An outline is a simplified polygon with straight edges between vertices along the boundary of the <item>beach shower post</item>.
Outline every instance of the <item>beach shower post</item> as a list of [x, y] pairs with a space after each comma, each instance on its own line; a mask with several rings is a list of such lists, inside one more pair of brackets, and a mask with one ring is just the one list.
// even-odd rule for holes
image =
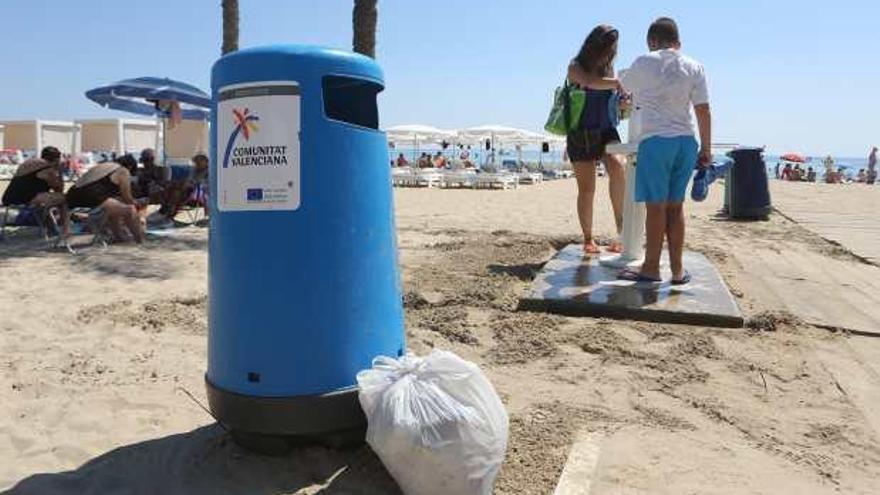
[[232, 52], [216, 62], [212, 70], [211, 207], [209, 250], [209, 317], [207, 389], [211, 413], [228, 428], [241, 434], [320, 437], [331, 433], [364, 431], [365, 420], [359, 404], [355, 376], [380, 355], [396, 357], [405, 353], [403, 318], [388, 151], [385, 134], [379, 130], [377, 95], [383, 88], [382, 70], [372, 59], [351, 53], [301, 45], [276, 45]]
[[634, 107], [628, 122], [628, 136], [627, 143], [617, 144], [610, 144], [607, 148], [607, 152], [611, 154], [617, 154], [625, 156], [625, 162], [624, 166], [626, 171], [623, 222], [619, 238], [624, 250], [619, 254], [601, 257], [599, 262], [603, 265], [618, 268], [633, 267], [640, 266], [644, 259], [644, 252], [646, 209], [645, 204], [635, 202], [635, 185], [638, 148], [641, 137], [641, 112], [639, 108]]

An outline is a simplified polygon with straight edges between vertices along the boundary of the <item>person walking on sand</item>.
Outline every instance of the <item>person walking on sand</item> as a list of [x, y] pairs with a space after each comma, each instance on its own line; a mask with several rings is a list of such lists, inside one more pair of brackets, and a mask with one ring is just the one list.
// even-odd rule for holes
[[[622, 94], [620, 81], [615, 77], [613, 66], [617, 53], [619, 32], [611, 26], [601, 25], [593, 29], [586, 38], [577, 55], [570, 63], [568, 71], [568, 80], [586, 91], [586, 100], [577, 131], [568, 134], [566, 151], [572, 162], [578, 188], [577, 211], [584, 240], [584, 254], [597, 254], [600, 250], [593, 238], [593, 206], [598, 162], [603, 162], [610, 178], [609, 191], [617, 232], [622, 230], [623, 199], [625, 191], [625, 172], [619, 158], [606, 152], [606, 145], [613, 143], [620, 143], [621, 139], [616, 128], [619, 123], [617, 104]], [[608, 250], [619, 253], [623, 248], [616, 242]]]
[[877, 147], [873, 147], [869, 155], [868, 160], [868, 169], [867, 173], [866, 182], [868, 185], [872, 185], [876, 182], [877, 172], [876, 168], [877, 164], [877, 157], [878, 149]]
[[[621, 279], [642, 282], [661, 282], [660, 261], [664, 238], [668, 243], [668, 247], [673, 286], [690, 283], [691, 277], [682, 262], [685, 231], [683, 205], [686, 189], [696, 164], [707, 168], [712, 161], [711, 117], [707, 79], [703, 66], [695, 60], [683, 54], [677, 24], [671, 18], [658, 18], [649, 28], [647, 38], [650, 53], [637, 58], [621, 80], [625, 90], [632, 92], [634, 101], [642, 110], [642, 139], [639, 144], [637, 173], [635, 187], [635, 202], [646, 202], [646, 255], [641, 270], [626, 270], [619, 275]], [[691, 107], [696, 115], [700, 139], [699, 144], [695, 138]]]

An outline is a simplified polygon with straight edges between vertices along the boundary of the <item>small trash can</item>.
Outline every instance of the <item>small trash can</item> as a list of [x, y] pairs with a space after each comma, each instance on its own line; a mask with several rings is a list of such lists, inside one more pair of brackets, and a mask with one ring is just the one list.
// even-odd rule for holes
[[279, 45], [243, 50], [224, 56], [213, 65], [211, 122], [208, 365], [206, 383], [210, 408], [217, 419], [235, 432], [251, 434], [313, 436], [362, 428], [365, 420], [358, 401], [355, 374], [369, 366], [376, 355], [397, 356], [404, 354], [404, 331], [387, 140], [378, 127], [377, 94], [384, 88], [381, 70], [373, 60], [357, 54], [301, 45]]
[[763, 219], [769, 216], [772, 207], [766, 166], [763, 156], [763, 148], [739, 148], [727, 153], [734, 162], [727, 175], [725, 183], [725, 208], [730, 218], [739, 219]]

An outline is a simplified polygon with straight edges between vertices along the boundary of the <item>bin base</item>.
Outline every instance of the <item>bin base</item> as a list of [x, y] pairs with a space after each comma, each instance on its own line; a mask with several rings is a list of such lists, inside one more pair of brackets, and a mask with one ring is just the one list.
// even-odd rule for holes
[[365, 431], [366, 419], [360, 406], [357, 388], [347, 389], [319, 395], [286, 397], [264, 397], [244, 395], [228, 391], [216, 386], [205, 378], [209, 407], [216, 420], [242, 437], [280, 436], [294, 438], [290, 440], [314, 441], [324, 443], [335, 443], [338, 436], [350, 437], [352, 432]]

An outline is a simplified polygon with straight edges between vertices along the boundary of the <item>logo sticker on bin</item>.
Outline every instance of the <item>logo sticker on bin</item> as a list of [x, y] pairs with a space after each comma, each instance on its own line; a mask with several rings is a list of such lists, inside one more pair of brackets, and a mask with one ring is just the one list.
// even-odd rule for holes
[[216, 140], [218, 161], [218, 206], [221, 211], [273, 210], [296, 210], [300, 205], [300, 88], [297, 82], [286, 81], [231, 85], [219, 89], [218, 96]]

